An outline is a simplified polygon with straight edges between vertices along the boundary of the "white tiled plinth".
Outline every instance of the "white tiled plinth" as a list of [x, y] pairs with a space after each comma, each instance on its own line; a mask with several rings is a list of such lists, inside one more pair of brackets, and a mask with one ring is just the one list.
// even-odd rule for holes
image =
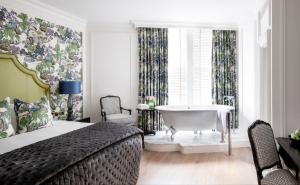
[[[156, 135], [149, 135], [145, 136], [145, 149], [149, 151], [166, 152], [178, 151], [185, 154], [192, 153], [200, 153], [223, 152], [227, 152], [228, 150], [227, 135], [225, 138], [225, 143], [221, 143], [221, 134], [218, 132], [206, 131], [202, 131], [202, 134], [196, 134], [192, 131], [180, 131], [175, 134], [173, 142], [170, 137], [170, 133], [167, 135], [165, 131], [156, 132]], [[249, 142], [245, 134], [236, 133], [232, 133], [232, 148], [249, 147]]]

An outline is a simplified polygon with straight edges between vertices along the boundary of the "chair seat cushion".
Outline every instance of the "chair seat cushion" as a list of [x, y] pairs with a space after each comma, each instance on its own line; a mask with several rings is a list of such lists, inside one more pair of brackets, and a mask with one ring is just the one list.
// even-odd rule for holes
[[108, 122], [116, 123], [125, 124], [132, 125], [134, 122], [133, 116], [125, 114], [109, 114], [111, 115], [107, 115], [106, 118]]
[[278, 169], [273, 171], [272, 171], [267, 174], [261, 181], [261, 184], [264, 185], [298, 185], [300, 184], [295, 178], [288, 170], [282, 169]]

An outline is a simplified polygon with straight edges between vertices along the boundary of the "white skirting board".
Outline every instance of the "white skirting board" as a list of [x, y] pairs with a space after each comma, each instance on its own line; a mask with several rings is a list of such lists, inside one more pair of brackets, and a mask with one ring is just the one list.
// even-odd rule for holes
[[[164, 152], [173, 152], [178, 151], [184, 154], [197, 153], [228, 152], [228, 144], [226, 139], [225, 143], [221, 143], [221, 137], [220, 133], [216, 132], [208, 131], [202, 131], [202, 134], [196, 134], [192, 131], [180, 131], [176, 133], [173, 142], [170, 138], [170, 133], [167, 135], [164, 131], [156, 132], [156, 135], [149, 135], [145, 136], [145, 148], [147, 151]], [[246, 134], [242, 134], [238, 133], [232, 133], [232, 148], [250, 147], [249, 141]]]

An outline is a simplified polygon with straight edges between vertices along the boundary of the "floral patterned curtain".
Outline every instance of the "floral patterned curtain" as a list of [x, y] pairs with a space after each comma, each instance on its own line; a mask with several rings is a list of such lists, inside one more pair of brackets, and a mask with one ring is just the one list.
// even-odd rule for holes
[[213, 47], [212, 52], [213, 56], [212, 57], [212, 96], [214, 104], [224, 104], [228, 105], [233, 104], [235, 110], [233, 114], [233, 118], [231, 127], [238, 128], [238, 96], [238, 77], [237, 79], [238, 72], [237, 49], [237, 31], [225, 30], [213, 30]]
[[[168, 102], [168, 29], [164, 28], [137, 28], [138, 36], [138, 44], [139, 66], [139, 103], [146, 103], [146, 96], [154, 96], [156, 100], [156, 105], [166, 105]], [[155, 115], [155, 122], [160, 123], [160, 115]], [[161, 124], [159, 124], [157, 129], [160, 130], [161, 128]]]

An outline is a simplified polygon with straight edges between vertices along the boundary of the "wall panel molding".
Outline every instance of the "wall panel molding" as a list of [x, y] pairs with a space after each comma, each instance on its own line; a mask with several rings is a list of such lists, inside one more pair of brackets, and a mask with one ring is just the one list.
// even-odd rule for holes
[[103, 23], [99, 22], [97, 23], [89, 22], [87, 25], [87, 30], [90, 32], [101, 32], [118, 33], [131, 33], [134, 28], [132, 24], [128, 23]]

